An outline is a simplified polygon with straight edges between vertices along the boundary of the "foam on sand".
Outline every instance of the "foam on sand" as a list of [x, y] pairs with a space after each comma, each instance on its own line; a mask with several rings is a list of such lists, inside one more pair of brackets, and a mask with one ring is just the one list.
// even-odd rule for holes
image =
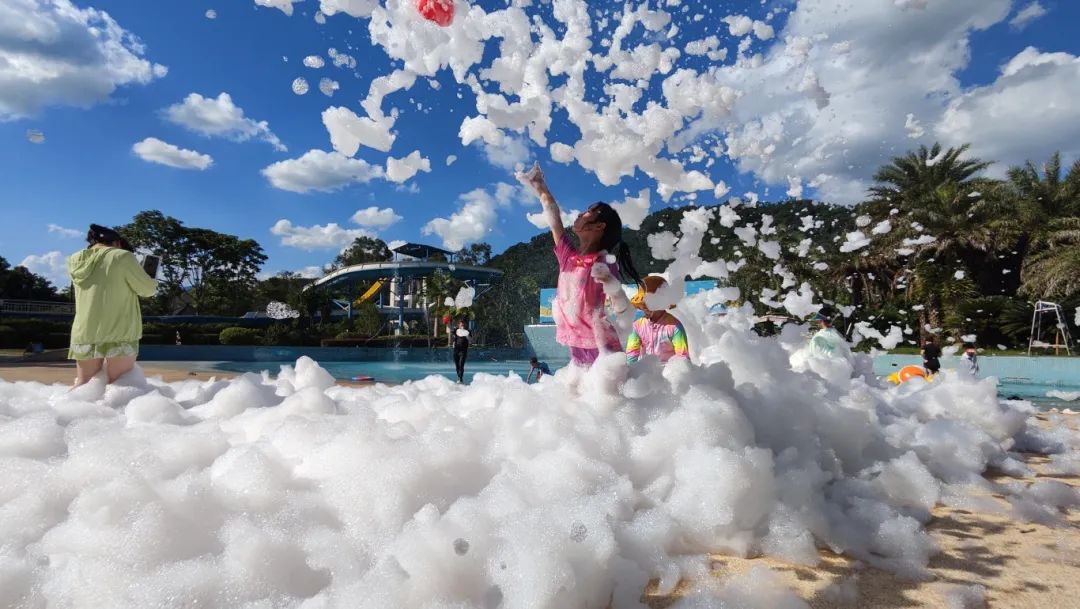
[[[770, 587], [768, 571], [758, 571], [721, 583], [709, 583], [706, 552], [767, 556], [812, 565], [823, 547], [911, 578], [922, 578], [935, 545], [924, 529], [931, 508], [941, 500], [956, 503], [989, 484], [980, 474], [989, 466], [1023, 473], [1013, 450], [1053, 452], [1063, 468], [1074, 462], [1079, 439], [1065, 430], [1048, 432], [1028, 423], [1032, 408], [1024, 402], [998, 402], [993, 381], [947, 374], [928, 384], [917, 380], [892, 389], [873, 380], [866, 356], [793, 371], [788, 361], [800, 345], [790, 331], [776, 340], [752, 334], [748, 310], [698, 324], [700, 366], [674, 361], [665, 368], [650, 359], [630, 368], [620, 353], [602, 357], [590, 372], [567, 368], [530, 386], [516, 376], [480, 375], [467, 387], [436, 376], [395, 387], [342, 388], [311, 359], [302, 358], [276, 376], [247, 374], [228, 381], [163, 382], [134, 373], [107, 388], [100, 378], [75, 391], [33, 383], [0, 383], [0, 606], [77, 606], [143, 607], [187, 604], [202, 607], [569, 607], [636, 606], [650, 576], [669, 592], [682, 577], [703, 582], [681, 603], [694, 608], [727, 599], [751, 607], [804, 606], [782, 589], [758, 598], [756, 591]], [[1003, 488], [1017, 516], [1045, 523], [1080, 503], [1074, 490], [1054, 483]]]

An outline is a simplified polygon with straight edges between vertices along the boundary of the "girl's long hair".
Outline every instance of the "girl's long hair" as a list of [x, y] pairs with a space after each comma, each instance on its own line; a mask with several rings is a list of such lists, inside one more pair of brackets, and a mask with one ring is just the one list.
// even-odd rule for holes
[[642, 278], [634, 266], [628, 246], [622, 238], [622, 221], [617, 211], [608, 204], [603, 202], [596, 202], [590, 208], [598, 213], [596, 221], [603, 222], [605, 226], [600, 245], [605, 250], [615, 255], [622, 277], [631, 279], [639, 286], [643, 285]]

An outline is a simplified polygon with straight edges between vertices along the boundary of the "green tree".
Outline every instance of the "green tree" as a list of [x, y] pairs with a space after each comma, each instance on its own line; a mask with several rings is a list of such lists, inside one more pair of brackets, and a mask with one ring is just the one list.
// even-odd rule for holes
[[486, 265], [490, 262], [492, 255], [492, 249], [490, 244], [486, 243], [471, 243], [468, 248], [463, 248], [457, 252], [457, 260], [462, 264], [478, 266], [482, 266]]
[[283, 302], [301, 313], [305, 313], [305, 300], [302, 289], [312, 281], [296, 273], [288, 271], [282, 271], [276, 275], [259, 281], [255, 288], [252, 304], [256, 310], [264, 310], [269, 302]]
[[0, 256], [0, 297], [15, 299], [38, 300], [63, 300], [49, 280], [30, 271], [26, 267], [18, 266], [12, 268], [6, 259]]
[[155, 210], [141, 212], [134, 217], [133, 222], [118, 229], [135, 248], [161, 257], [160, 271], [162, 288], [159, 292], [158, 308], [167, 310], [185, 293], [198, 314], [241, 314], [248, 307], [257, 281], [257, 275], [266, 258], [260, 245], [255, 241], [217, 232], [209, 229], [187, 227], [180, 221]]
[[354, 265], [387, 261], [392, 259], [392, 253], [386, 243], [379, 239], [365, 236], [361, 236], [355, 239], [351, 245], [336, 256], [331, 264], [331, 268], [335, 269]]
[[1057, 228], [1051, 233], [1040, 233], [1032, 243], [1034, 253], [1028, 256], [1024, 263], [1022, 278], [1022, 291], [1033, 298], [1051, 300], [1065, 300], [1080, 293], [1080, 218], [1059, 218], [1051, 223]]
[[943, 150], [940, 144], [936, 143], [930, 148], [924, 146], [903, 156], [893, 158], [891, 162], [878, 170], [872, 178], [879, 184], [869, 190], [873, 198], [886, 202], [913, 205], [939, 188], [946, 185], [965, 185], [973, 181], [976, 176], [992, 164], [976, 158], [968, 159], [960, 158], [969, 150], [970, 144]]
[[1077, 271], [1080, 267], [1080, 162], [1075, 162], [1064, 176], [1060, 153], [1055, 153], [1042, 167], [1042, 172], [1029, 160], [1025, 165], [1010, 168], [1007, 182], [1004, 186], [1004, 198], [1011, 203], [1008, 213], [1001, 213], [995, 227], [1018, 235], [1016, 247], [1022, 282], [1021, 291], [1030, 297], [1044, 299], [1064, 299], [1076, 293], [1080, 277]]

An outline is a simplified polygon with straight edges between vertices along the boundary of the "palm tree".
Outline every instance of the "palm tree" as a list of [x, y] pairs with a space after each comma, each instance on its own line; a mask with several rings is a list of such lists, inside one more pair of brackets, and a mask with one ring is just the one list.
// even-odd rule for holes
[[1022, 204], [1023, 219], [1030, 225], [1038, 225], [1049, 219], [1080, 215], [1080, 160], [1076, 161], [1063, 178], [1060, 153], [1055, 153], [1043, 166], [1042, 176], [1037, 168], [1030, 160], [1023, 167], [1013, 167], [1008, 171], [1009, 185], [1011, 192]]
[[1022, 291], [1029, 296], [1039, 299], [1053, 299], [1064, 300], [1080, 292], [1080, 218], [1075, 217], [1053, 219], [1050, 223], [1050, 229], [1038, 235], [1031, 243], [1033, 253], [1026, 258], [1021, 276], [1022, 282]]
[[1015, 230], [1019, 234], [1016, 249], [1021, 267], [1022, 292], [1034, 298], [1063, 298], [1077, 292], [1080, 241], [1080, 161], [1075, 162], [1063, 177], [1060, 153], [1056, 153], [1042, 166], [1042, 172], [1030, 161], [1023, 165], [1009, 169], [1005, 195], [1014, 201], [1014, 213], [1001, 216], [996, 228]]
[[989, 252], [1001, 241], [991, 225], [997, 211], [995, 205], [986, 201], [978, 190], [988, 187], [984, 180], [969, 180], [965, 183], [947, 181], [931, 190], [905, 195], [908, 212], [900, 221], [901, 226], [877, 244], [877, 248], [887, 248], [894, 257], [896, 250], [909, 251], [907, 271], [908, 280], [907, 299], [921, 304], [923, 308], [919, 313], [919, 330], [926, 334], [926, 328], [957, 327], [955, 311], [960, 302], [976, 294], [975, 283], [969, 278], [970, 270], [964, 261], [971, 252]]
[[976, 158], [964, 159], [959, 158], [968, 151], [970, 145], [966, 144], [957, 148], [950, 148], [943, 150], [940, 144], [936, 143], [930, 148], [924, 146], [903, 156], [893, 158], [890, 163], [880, 168], [872, 178], [881, 185], [870, 188], [870, 194], [876, 199], [897, 204], [911, 204], [942, 186], [950, 184], [963, 185], [971, 183], [977, 175], [992, 164]]

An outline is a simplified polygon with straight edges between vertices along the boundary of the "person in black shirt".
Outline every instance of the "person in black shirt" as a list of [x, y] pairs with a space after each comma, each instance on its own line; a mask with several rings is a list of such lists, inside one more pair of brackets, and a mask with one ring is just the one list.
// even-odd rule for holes
[[464, 382], [464, 371], [468, 353], [470, 332], [465, 327], [465, 322], [459, 319], [457, 328], [454, 333], [453, 354], [459, 384]]
[[941, 367], [939, 359], [941, 355], [941, 350], [932, 340], [928, 340], [922, 347], [922, 354], [924, 367], [930, 375], [938, 373]]

